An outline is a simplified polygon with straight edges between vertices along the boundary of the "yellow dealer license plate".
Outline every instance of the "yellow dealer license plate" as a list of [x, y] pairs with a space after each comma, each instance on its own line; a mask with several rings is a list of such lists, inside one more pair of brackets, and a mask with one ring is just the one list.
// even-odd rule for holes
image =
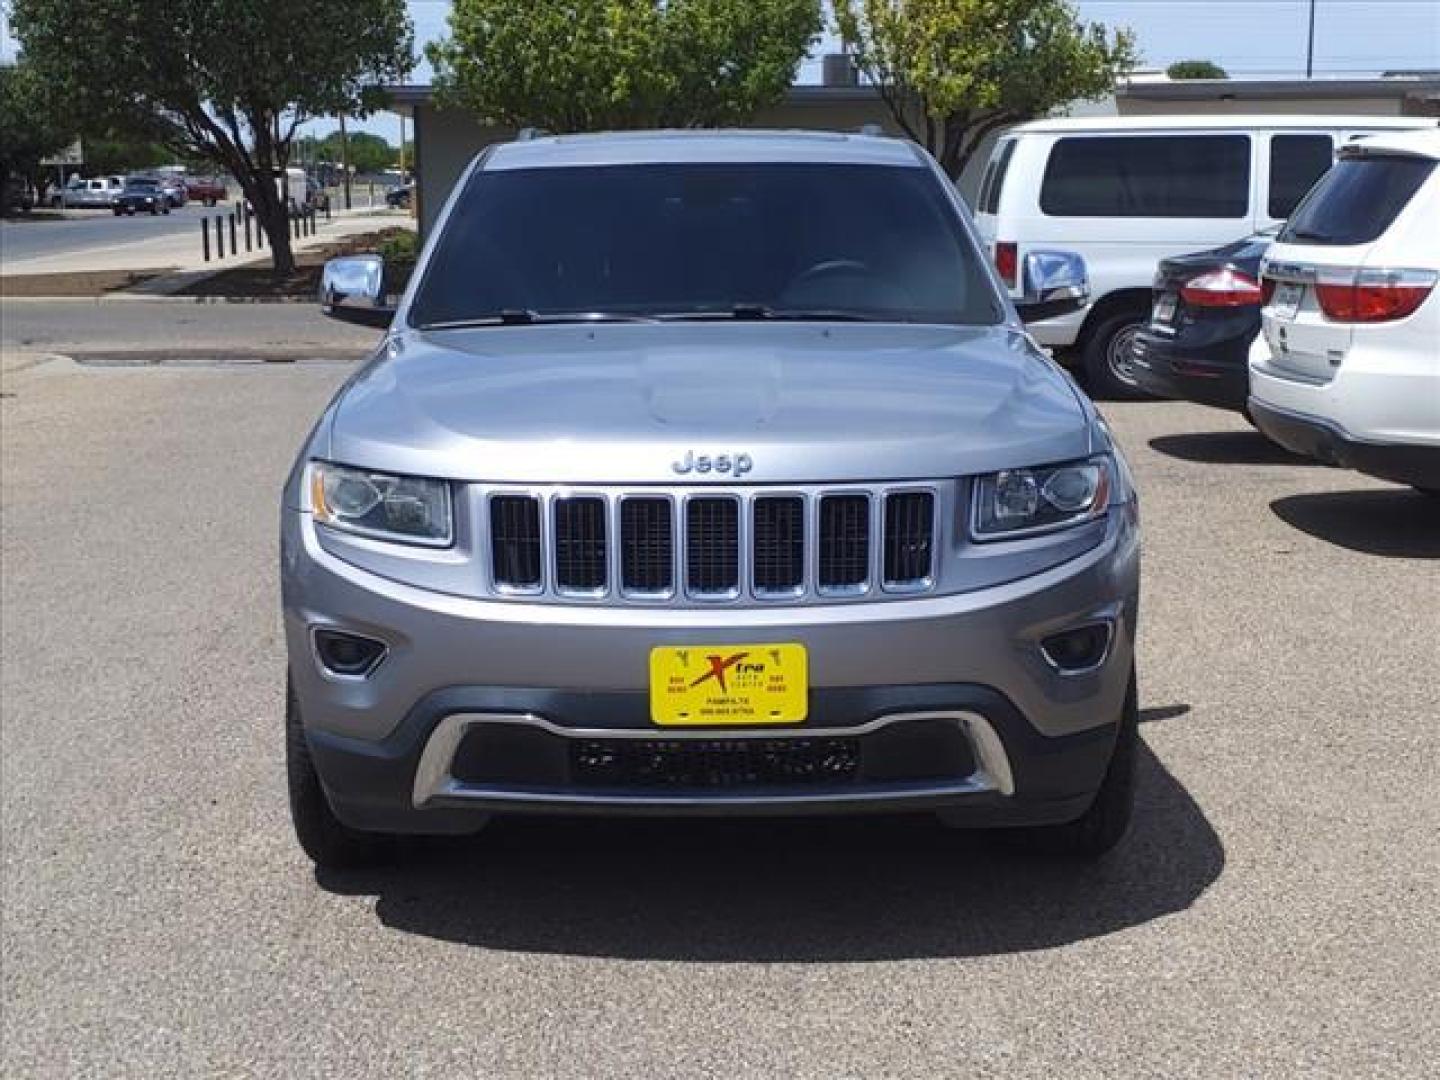
[[807, 650], [799, 644], [722, 645], [718, 646], [692, 645], [653, 648], [650, 655], [650, 692], [652, 721], [661, 726], [725, 726], [799, 723], [805, 720], [808, 712]]

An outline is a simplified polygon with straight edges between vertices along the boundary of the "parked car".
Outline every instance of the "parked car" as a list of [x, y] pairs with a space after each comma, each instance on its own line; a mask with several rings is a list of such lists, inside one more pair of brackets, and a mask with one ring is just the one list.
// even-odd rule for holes
[[403, 184], [390, 188], [385, 194], [385, 202], [388, 207], [400, 209], [409, 209], [412, 203], [413, 195], [413, 184]]
[[217, 178], [212, 176], [190, 176], [185, 181], [187, 199], [201, 202], [204, 206], [211, 207], [215, 206], [218, 202], [226, 200], [228, 194], [225, 184]]
[[[284, 486], [280, 564], [288, 653], [288, 772], [294, 824], [302, 846], [322, 866], [373, 855], [384, 833], [473, 831], [493, 812], [734, 815], [931, 810], [955, 826], [1008, 826], [1044, 849], [1095, 856], [1120, 840], [1130, 816], [1136, 743], [1137, 510], [1128, 467], [1093, 405], [1029, 337], [988, 262], [957, 191], [930, 157], [910, 142], [861, 136], [754, 133], [624, 133], [522, 141], [489, 148], [461, 181], [397, 309], [388, 308], [379, 256], [336, 259], [323, 271], [322, 304], [329, 315], [390, 327], [384, 344], [329, 405]], [[1028, 318], [1084, 304], [1084, 265], [1067, 253], [1030, 251], [1023, 269]]]
[[182, 208], [186, 203], [188, 199], [184, 177], [173, 173], [163, 173], [149, 177], [154, 180], [165, 198], [167, 207], [172, 208]]
[[1073, 248], [1083, 256], [1090, 273], [1095, 303], [1086, 311], [1039, 323], [1031, 329], [1039, 341], [1061, 351], [1061, 359], [1083, 366], [1092, 393], [1118, 397], [1139, 395], [1133, 367], [1133, 338], [1150, 316], [1152, 276], [1160, 259], [1215, 246], [1284, 221], [1302, 196], [1332, 164], [1334, 147], [1362, 134], [1434, 126], [1433, 118], [1278, 116], [1154, 116], [1045, 120], [1017, 126], [997, 142], [978, 194], [977, 221], [1008, 287], [1017, 292], [1023, 255], [1036, 246]]
[[1260, 330], [1262, 294], [1259, 265], [1279, 230], [1279, 225], [1216, 249], [1163, 260], [1156, 274], [1151, 319], [1136, 335], [1133, 360], [1135, 381], [1141, 390], [1160, 397], [1186, 400], [1245, 413], [1248, 394], [1248, 358], [1251, 345]]
[[1261, 265], [1267, 300], [1262, 313], [1263, 329], [1250, 354], [1250, 411], [1259, 429], [1294, 452], [1440, 495], [1440, 272], [1440, 130], [1378, 135], [1341, 149], [1340, 160], [1297, 209]]
[[115, 216], [133, 216], [138, 212], [146, 212], [152, 215], [169, 214], [171, 209], [168, 199], [160, 182], [151, 177], [127, 177], [121, 191], [112, 197], [111, 206]]
[[73, 177], [66, 183], [64, 190], [53, 197], [53, 205], [69, 208], [98, 209], [111, 209], [113, 199], [124, 190], [125, 182], [120, 176], [105, 176], [87, 179]]

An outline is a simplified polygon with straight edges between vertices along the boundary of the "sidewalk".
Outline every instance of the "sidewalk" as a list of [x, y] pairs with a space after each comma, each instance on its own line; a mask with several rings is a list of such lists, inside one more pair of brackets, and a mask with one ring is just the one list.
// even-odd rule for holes
[[[212, 230], [212, 259], [207, 263], [203, 257], [199, 221], [192, 232], [102, 246], [63, 254], [4, 260], [0, 275], [6, 277], [28, 275], [142, 270], [153, 272], [192, 272], [198, 277], [187, 277], [186, 282], [197, 280], [199, 275], [246, 264], [269, 261], [269, 248], [230, 255], [228, 225], [225, 238], [226, 258], [214, 258], [214, 238]], [[405, 225], [413, 220], [404, 211], [368, 210], [335, 211], [331, 220], [318, 219], [315, 235], [292, 240], [293, 250], [299, 252], [347, 237], [392, 225]], [[237, 232], [243, 249], [242, 229]]]

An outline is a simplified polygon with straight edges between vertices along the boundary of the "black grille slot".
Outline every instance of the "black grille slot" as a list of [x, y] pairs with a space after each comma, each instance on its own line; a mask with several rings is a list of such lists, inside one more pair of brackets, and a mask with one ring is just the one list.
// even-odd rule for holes
[[542, 555], [541, 550], [539, 501], [530, 495], [496, 495], [490, 501], [490, 521], [493, 575], [497, 585], [523, 589], [538, 589], [541, 584]]
[[673, 590], [673, 555], [674, 541], [671, 503], [667, 498], [625, 498], [621, 503], [621, 585], [628, 592], [663, 594]]
[[793, 593], [799, 591], [803, 583], [804, 551], [804, 503], [800, 497], [763, 497], [753, 503], [753, 541], [752, 558], [754, 587], [757, 593]]
[[734, 592], [739, 585], [739, 504], [735, 499], [726, 497], [699, 497], [687, 502], [686, 542], [687, 586], [690, 592], [697, 594], [724, 594]]
[[604, 499], [597, 497], [556, 498], [554, 505], [556, 587], [561, 590], [592, 592], [603, 590], [607, 583], [606, 507]]
[[862, 494], [827, 496], [821, 499], [819, 514], [819, 553], [818, 586], [823, 591], [859, 591], [868, 582], [870, 553], [869, 532], [869, 497]]
[[884, 580], [887, 585], [914, 585], [925, 581], [931, 576], [934, 511], [934, 496], [928, 492], [903, 492], [887, 496], [885, 502], [884, 565]]
[[601, 740], [577, 741], [570, 746], [570, 773], [576, 784], [604, 787], [680, 788], [735, 788], [850, 783], [856, 779], [861, 757], [859, 739], [851, 737], [803, 739], [697, 740]]

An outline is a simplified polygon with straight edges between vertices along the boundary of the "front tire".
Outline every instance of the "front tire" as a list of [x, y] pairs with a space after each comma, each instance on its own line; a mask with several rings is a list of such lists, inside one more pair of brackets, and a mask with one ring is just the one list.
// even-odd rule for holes
[[1026, 851], [1045, 855], [1095, 860], [1111, 851], [1126, 834], [1133, 816], [1136, 763], [1138, 751], [1138, 697], [1133, 669], [1111, 760], [1092, 804], [1079, 818], [1065, 824], [1018, 829], [1002, 834], [1005, 840]]
[[1144, 400], [1151, 396], [1141, 389], [1134, 375], [1133, 349], [1135, 336], [1145, 324], [1148, 315], [1136, 308], [1117, 312], [1104, 318], [1088, 336], [1083, 349], [1082, 361], [1092, 397], [1113, 400]]
[[311, 756], [294, 690], [287, 674], [286, 693], [286, 759], [289, 802], [293, 826], [301, 848], [319, 869], [342, 869], [373, 864], [382, 860], [392, 852], [393, 838], [383, 834], [363, 832], [349, 828], [338, 819], [331, 808]]

